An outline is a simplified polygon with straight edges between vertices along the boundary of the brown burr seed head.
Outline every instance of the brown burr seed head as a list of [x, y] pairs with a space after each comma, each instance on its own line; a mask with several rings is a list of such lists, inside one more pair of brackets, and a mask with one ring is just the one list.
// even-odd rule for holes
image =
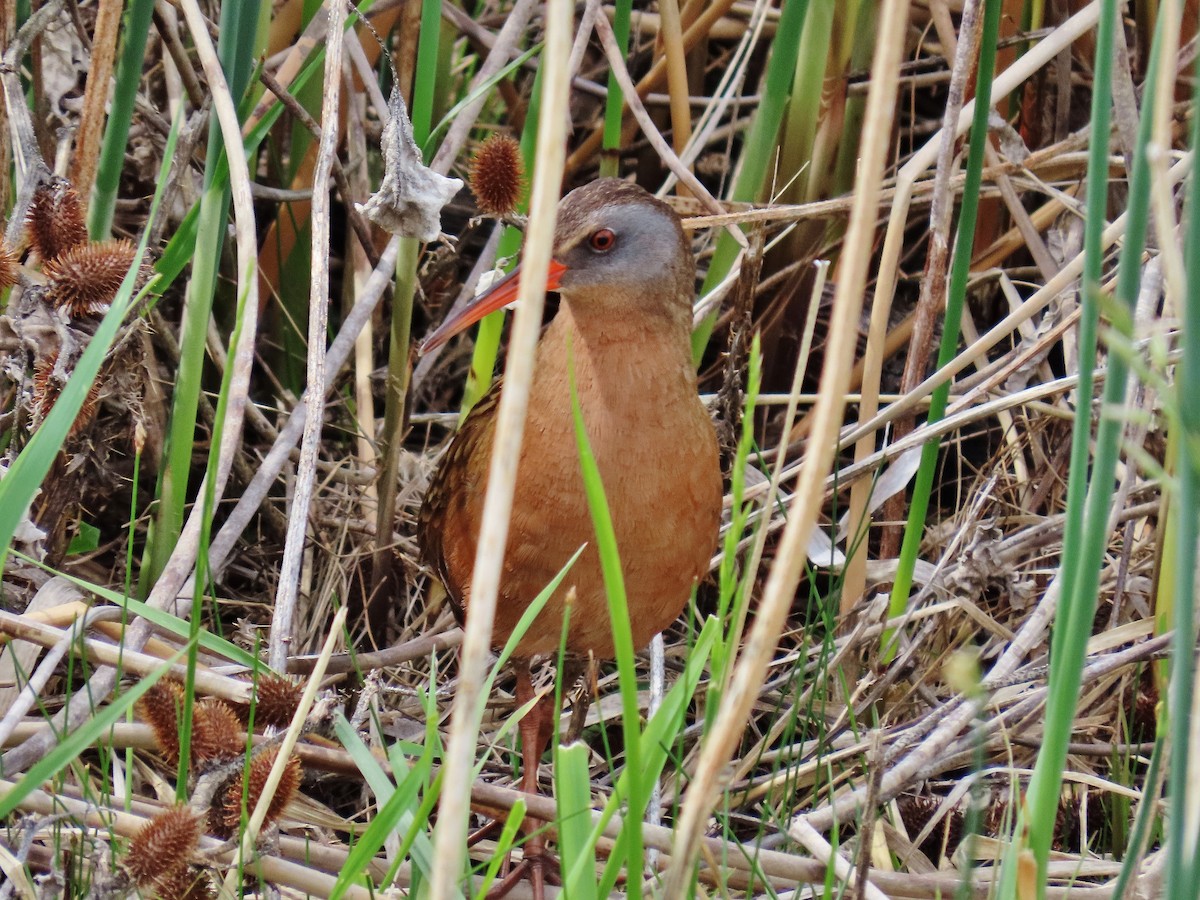
[[60, 392], [60, 386], [53, 377], [53, 372], [59, 356], [59, 351], [55, 350], [35, 361], [32, 383], [32, 401], [31, 405], [34, 423], [38, 424], [45, 419], [57, 398]]
[[297, 710], [304, 689], [304, 685], [284, 676], [268, 674], [260, 677], [257, 682], [256, 693], [255, 723], [277, 727], [285, 727], [289, 725]]
[[[47, 299], [53, 307], [67, 310], [72, 318], [101, 315], [108, 310], [137, 254], [137, 248], [130, 240], [120, 240], [79, 245], [66, 251], [57, 258], [45, 262], [43, 272], [48, 282]], [[144, 273], [139, 275], [139, 282], [144, 281]]]
[[13, 286], [17, 283], [19, 274], [19, 258], [17, 252], [0, 239], [0, 290]]
[[183, 705], [184, 695], [183, 686], [174, 681], [160, 680], [145, 693], [137, 702], [136, 707], [138, 714], [150, 724], [161, 755], [169, 762], [177, 762], [179, 755], [178, 717]]
[[144, 825], [132, 838], [124, 862], [125, 868], [132, 880], [141, 887], [149, 887], [186, 869], [191, 856], [197, 847], [200, 836], [200, 822], [194, 813], [186, 806], [178, 806], [161, 812]]
[[[269, 803], [263, 822], [264, 829], [279, 818], [299, 787], [301, 776], [301, 765], [298, 756], [292, 755], [288, 760], [277, 788]], [[276, 748], [258, 754], [252, 759], [247, 775], [246, 809], [248, 814], [252, 813], [257, 804], [278, 753]], [[224, 795], [224, 826], [232, 831], [240, 825], [243, 788], [242, 777], [230, 783]]]
[[44, 261], [52, 260], [68, 250], [87, 242], [88, 236], [79, 196], [70, 184], [63, 179], [56, 179], [41, 185], [36, 189], [30, 205], [27, 221], [30, 242]]
[[203, 870], [193, 865], [174, 873], [171, 877], [158, 879], [153, 887], [153, 893], [160, 900], [213, 900], [217, 896], [209, 875]]
[[[933, 829], [919, 847], [928, 859], [936, 863], [941, 856], [944, 850], [946, 857], [951, 857], [961, 842], [963, 834], [963, 812], [957, 807], [950, 810]], [[938, 811], [940, 806], [939, 802], [932, 798], [907, 795], [897, 800], [897, 807], [910, 839], [915, 839]]]
[[[49, 414], [61, 393], [61, 385], [53, 376], [59, 353], [55, 350], [35, 362], [32, 384], [31, 408], [34, 427], [40, 426]], [[99, 404], [101, 384], [98, 379], [90, 388], [68, 433], [68, 437], [75, 437], [94, 420]]]
[[191, 740], [191, 755], [194, 763], [201, 764], [235, 759], [245, 751], [245, 744], [239, 719], [233, 709], [224, 701], [217, 699], [206, 699], [197, 704], [194, 709]]
[[481, 211], [490, 215], [503, 216], [514, 212], [521, 196], [524, 177], [524, 167], [519, 144], [510, 137], [498, 134], [490, 137], [484, 142], [472, 161], [470, 169], [470, 184]]

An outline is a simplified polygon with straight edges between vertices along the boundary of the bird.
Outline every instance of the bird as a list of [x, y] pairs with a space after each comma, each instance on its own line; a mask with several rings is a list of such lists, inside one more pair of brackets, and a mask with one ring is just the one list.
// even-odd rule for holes
[[[571, 378], [609, 506], [624, 580], [634, 647], [639, 650], [678, 618], [715, 552], [722, 510], [723, 484], [716, 431], [699, 393], [690, 340], [696, 275], [695, 260], [676, 211], [641, 187], [617, 178], [603, 178], [574, 189], [559, 202], [547, 290], [560, 294], [560, 307], [538, 342], [493, 632], [493, 644], [504, 646], [527, 607], [581, 547], [586, 547], [513, 653], [519, 707], [534, 698], [531, 661], [559, 652], [565, 604], [572, 598], [565, 642], [568, 658], [611, 659], [615, 654], [608, 604], [581, 468], [572, 408]], [[462, 422], [432, 477], [418, 519], [417, 537], [423, 560], [441, 579], [460, 625], [470, 614], [471, 583], [502, 380], [498, 379]], [[425, 353], [517, 297], [519, 267], [430, 334], [419, 349]], [[537, 767], [548, 740], [549, 717], [528, 715], [521, 721], [523, 790], [537, 793]], [[541, 842], [525, 844], [535, 893], [539, 893]]]

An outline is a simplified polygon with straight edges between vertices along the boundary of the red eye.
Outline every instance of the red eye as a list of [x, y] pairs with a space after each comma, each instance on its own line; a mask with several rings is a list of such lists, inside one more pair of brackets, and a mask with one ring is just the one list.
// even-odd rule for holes
[[590, 245], [594, 251], [604, 253], [610, 251], [615, 247], [617, 238], [615, 232], [607, 228], [602, 228], [593, 233], [590, 238]]

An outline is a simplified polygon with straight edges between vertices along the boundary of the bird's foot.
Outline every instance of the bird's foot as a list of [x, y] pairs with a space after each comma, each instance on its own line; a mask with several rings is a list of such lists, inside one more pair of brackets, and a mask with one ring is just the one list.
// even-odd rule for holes
[[528, 850], [520, 862], [509, 870], [495, 886], [486, 894], [486, 900], [499, 900], [508, 896], [522, 880], [528, 879], [533, 900], [544, 900], [546, 884], [561, 886], [560, 862], [557, 857], [545, 851], [544, 847], [533, 850]]
[[[534, 820], [527, 820], [522, 827], [536, 829], [529, 833], [522, 849], [522, 859], [512, 866], [510, 849], [500, 869], [501, 879], [486, 893], [487, 900], [499, 900], [509, 895], [520, 882], [528, 878], [532, 897], [536, 900], [543, 900], [545, 884], [561, 886], [561, 866], [558, 858], [546, 849], [544, 836], [539, 833], [542, 823]], [[468, 836], [467, 845], [472, 847], [484, 840], [498, 837], [505, 823], [503, 818], [493, 819]]]

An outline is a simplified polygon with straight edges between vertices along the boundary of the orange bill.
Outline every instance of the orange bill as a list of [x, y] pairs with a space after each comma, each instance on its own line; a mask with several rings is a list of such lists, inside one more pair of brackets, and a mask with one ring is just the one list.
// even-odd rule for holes
[[[513, 302], [518, 298], [521, 269], [519, 264], [514, 270], [458, 311], [450, 316], [418, 346], [418, 353], [423, 354], [441, 345], [485, 316]], [[559, 290], [561, 276], [568, 267], [551, 258], [545, 287], [547, 291]]]

